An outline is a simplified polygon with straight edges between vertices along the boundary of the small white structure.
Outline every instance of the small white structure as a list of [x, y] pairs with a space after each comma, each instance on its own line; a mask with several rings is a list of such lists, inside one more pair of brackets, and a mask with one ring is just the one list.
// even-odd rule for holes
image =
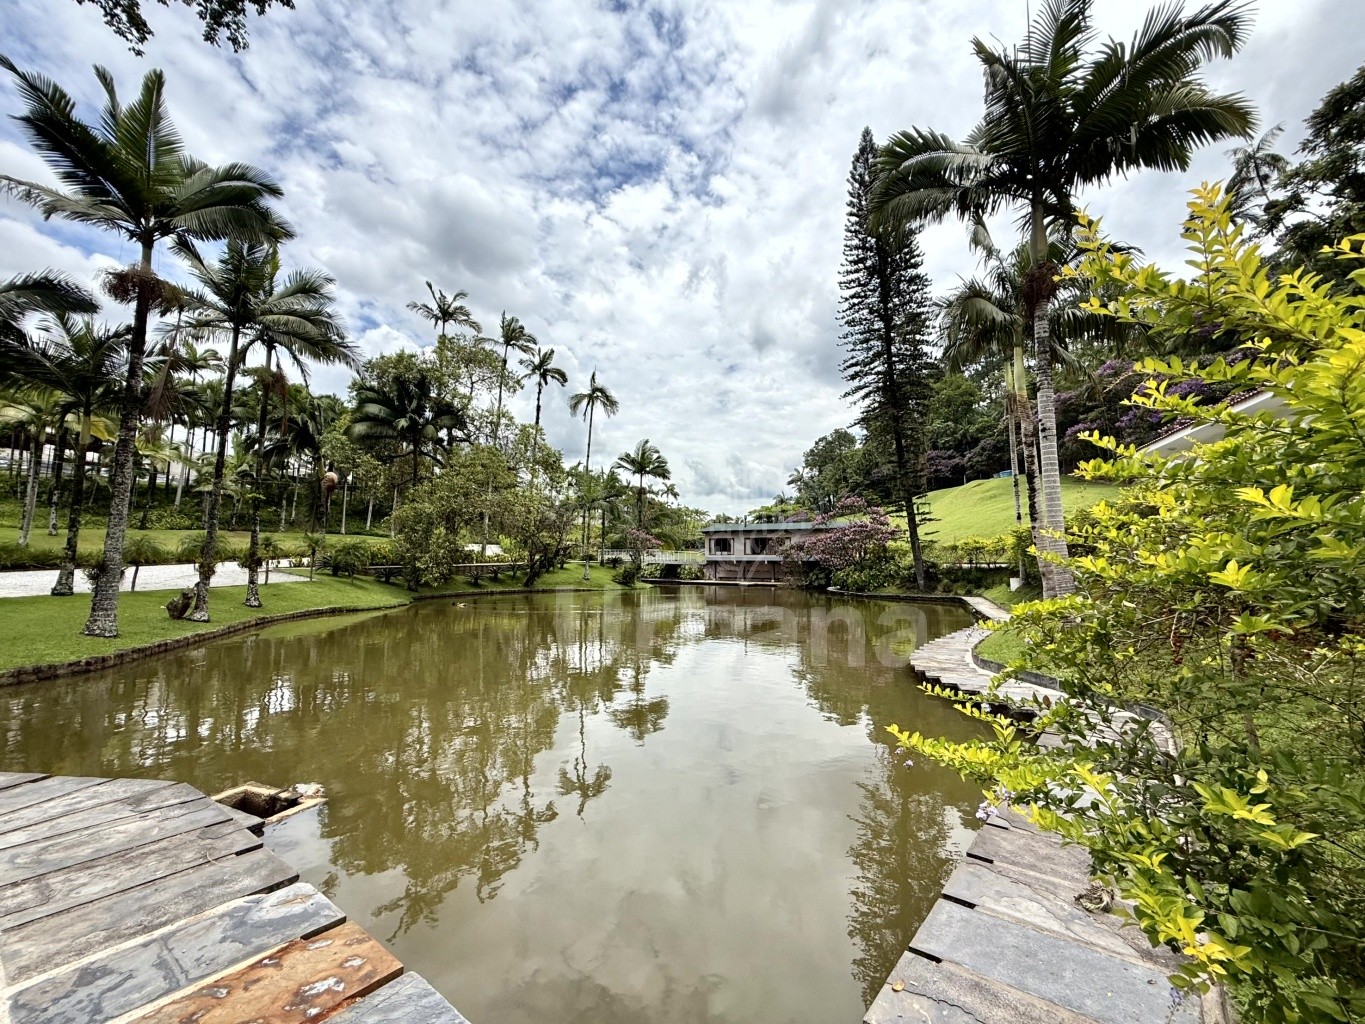
[[[1191, 449], [1194, 445], [1214, 442], [1222, 439], [1225, 432], [1223, 426], [1217, 423], [1198, 423], [1179, 427], [1145, 445], [1138, 450], [1139, 454], [1151, 454], [1170, 456]], [[1261, 413], [1281, 414], [1285, 408], [1283, 400], [1269, 391], [1258, 391], [1239, 399], [1228, 406], [1230, 411], [1249, 416]]]

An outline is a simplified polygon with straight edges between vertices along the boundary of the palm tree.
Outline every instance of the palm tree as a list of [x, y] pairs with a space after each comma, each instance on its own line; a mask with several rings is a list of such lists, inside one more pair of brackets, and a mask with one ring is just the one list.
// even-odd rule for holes
[[184, 488], [188, 480], [191, 465], [195, 463], [195, 431], [199, 423], [204, 421], [206, 409], [216, 409], [216, 405], [206, 405], [204, 392], [200, 386], [200, 376], [206, 372], [219, 371], [222, 367], [222, 359], [215, 348], [199, 348], [191, 338], [179, 337], [179, 358], [183, 373], [188, 376], [191, 386], [191, 394], [187, 396], [183, 419], [186, 432], [186, 458], [177, 481], [175, 507], [180, 508]]
[[266, 430], [272, 391], [287, 394], [287, 382], [282, 367], [272, 371], [272, 360], [279, 366], [279, 354], [288, 355], [306, 384], [308, 377], [306, 360], [330, 364], [342, 364], [354, 369], [359, 366], [359, 354], [354, 345], [345, 339], [343, 323], [333, 309], [332, 278], [317, 270], [294, 271], [277, 291], [278, 258], [276, 254], [266, 285], [266, 294], [280, 308], [290, 312], [287, 320], [278, 315], [262, 319], [258, 339], [264, 350], [263, 373], [258, 377], [259, 394], [251, 526], [247, 555], [248, 582], [245, 607], [261, 607], [257, 577], [260, 561], [260, 510], [266, 463]]
[[[75, 284], [65, 275], [49, 271], [39, 273], [20, 275], [0, 282], [0, 345], [24, 345], [27, 339], [22, 326], [26, 318], [35, 313], [62, 314], [92, 314], [98, 310], [98, 305], [89, 293]], [[0, 374], [14, 368], [0, 368]]]
[[415, 378], [397, 377], [388, 390], [367, 384], [357, 389], [352, 421], [345, 434], [356, 442], [393, 440], [406, 447], [412, 459], [411, 487], [418, 485], [420, 461], [425, 458], [437, 466], [444, 465], [437, 451], [441, 444], [441, 430], [466, 430], [467, 424], [463, 411], [434, 392], [432, 383], [426, 372], [419, 372]]
[[209, 585], [215, 565], [219, 515], [232, 417], [234, 383], [252, 346], [258, 343], [282, 344], [285, 339], [318, 360], [355, 364], [354, 350], [340, 340], [338, 321], [331, 310], [331, 279], [318, 271], [294, 270], [278, 288], [279, 252], [273, 244], [247, 243], [230, 240], [216, 261], [208, 263], [190, 243], [176, 243], [176, 250], [201, 288], [189, 297], [194, 316], [192, 327], [226, 333], [228, 342], [222, 400], [217, 417], [217, 448], [205, 519], [205, 532], [194, 606], [187, 618], [192, 621], [208, 622]]
[[121, 389], [119, 382], [126, 359], [127, 327], [114, 329], [96, 325], [92, 319], [59, 314], [44, 322], [41, 335], [23, 348], [6, 350], [9, 360], [27, 380], [65, 395], [70, 411], [77, 417], [78, 442], [75, 450], [66, 541], [58, 577], [51, 592], [55, 597], [72, 595], [87, 471], [87, 455], [91, 439], [97, 433], [108, 439], [111, 435], [97, 415], [104, 409], [116, 407]]
[[142, 406], [143, 368], [149, 317], [161, 286], [152, 268], [155, 245], [168, 237], [205, 239], [287, 237], [290, 231], [266, 204], [283, 193], [277, 184], [260, 170], [240, 162], [213, 168], [189, 156], [165, 106], [165, 76], [159, 69], [146, 73], [138, 97], [127, 106], [119, 100], [111, 74], [101, 67], [94, 71], [107, 97], [98, 122], [90, 125], [77, 118], [75, 102], [65, 90], [43, 76], [23, 71], [7, 58], [0, 56], [0, 65], [15, 78], [27, 109], [15, 120], [58, 179], [57, 188], [0, 174], [0, 182], [11, 195], [38, 208], [44, 215], [96, 226], [128, 238], [139, 251], [139, 264], [108, 278], [111, 295], [134, 306], [111, 484], [112, 498], [103, 556], [84, 633], [94, 636], [118, 636], [117, 606], [137, 428]]
[[447, 335], [447, 327], [451, 324], [464, 328], [477, 335], [483, 330], [464, 301], [468, 298], [467, 292], [461, 290], [449, 296], [442, 290], [435, 289], [430, 281], [426, 281], [426, 286], [432, 298], [432, 303], [408, 302], [407, 308], [438, 327], [438, 337]]
[[[607, 387], [599, 383], [594, 369], [590, 376], [589, 386], [585, 391], [573, 394], [570, 398], [569, 407], [572, 414], [577, 415], [581, 414], [587, 422], [587, 443], [584, 464], [584, 473], [591, 474], [590, 462], [593, 427], [595, 412], [600, 408], [607, 417], [615, 415], [619, 410], [619, 402]], [[588, 539], [588, 510], [585, 503], [583, 519], [583, 551], [584, 561], [583, 580], [589, 580]]]
[[637, 478], [636, 499], [636, 524], [638, 530], [645, 531], [645, 497], [646, 493], [645, 478], [664, 480], [670, 479], [671, 474], [668, 462], [658, 449], [646, 438], [637, 443], [633, 451], [623, 452], [613, 464], [613, 468], [620, 468], [629, 475]]
[[18, 543], [19, 547], [27, 547], [35, 511], [43, 454], [49, 431], [58, 429], [66, 414], [66, 399], [61, 393], [45, 387], [26, 386], [17, 391], [0, 410], [0, 420], [23, 428], [29, 437], [32, 448], [28, 466], [28, 477], [24, 493]]
[[555, 348], [542, 349], [537, 348], [533, 353], [529, 353], [520, 363], [527, 371], [527, 378], [536, 380], [536, 397], [534, 427], [539, 431], [541, 419], [543, 390], [552, 383], [562, 386], [567, 386], [567, 375], [562, 369], [554, 365]]
[[516, 317], [508, 317], [504, 312], [501, 317], [498, 342], [502, 348], [502, 369], [499, 376], [498, 389], [497, 410], [494, 422], [493, 441], [497, 443], [500, 430], [504, 390], [507, 372], [509, 353], [512, 349], [524, 357], [529, 356], [537, 350], [537, 340]]
[[1228, 180], [1226, 191], [1229, 203], [1229, 214], [1236, 220], [1246, 220], [1259, 229], [1264, 222], [1264, 214], [1256, 210], [1271, 199], [1271, 187], [1290, 167], [1289, 159], [1273, 150], [1283, 132], [1284, 124], [1277, 124], [1247, 145], [1233, 148], [1227, 154], [1232, 161], [1233, 171]]
[[[1057, 269], [1048, 262], [1048, 242], [1056, 226], [1073, 224], [1079, 190], [1140, 169], [1186, 169], [1194, 148], [1220, 139], [1249, 136], [1256, 116], [1242, 96], [1214, 94], [1197, 76], [1202, 65], [1213, 56], [1231, 56], [1245, 41], [1250, 22], [1245, 6], [1234, 0], [1218, 0], [1188, 16], [1174, 3], [1153, 9], [1128, 46], [1111, 39], [1092, 52], [1091, 0], [1045, 0], [1023, 45], [996, 48], [977, 38], [972, 45], [986, 72], [985, 117], [960, 143], [937, 131], [916, 128], [896, 134], [883, 149], [870, 209], [878, 225], [940, 220], [953, 215], [973, 222], [1008, 208], [1022, 208], [1033, 262], [1025, 290], [1026, 311], [1034, 332], [1038, 402], [1037, 417], [1046, 533], [1039, 548], [1066, 558], [1049, 341], [1049, 310]], [[1040, 562], [1046, 594], [1067, 594], [1075, 587], [1066, 565]], [[1026, 416], [1026, 443], [1031, 443], [1035, 417]]]

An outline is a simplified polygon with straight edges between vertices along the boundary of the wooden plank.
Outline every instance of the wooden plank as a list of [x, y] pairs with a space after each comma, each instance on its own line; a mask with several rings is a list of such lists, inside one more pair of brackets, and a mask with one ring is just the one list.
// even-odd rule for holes
[[185, 784], [171, 784], [133, 796], [94, 806], [55, 818], [37, 821], [9, 832], [0, 833], [0, 851], [62, 836], [129, 818], [137, 818], [149, 811], [164, 807], [196, 802], [213, 803], [197, 790]]
[[137, 848], [161, 839], [206, 827], [236, 826], [220, 806], [206, 799], [203, 804], [193, 803], [168, 806], [50, 839], [8, 849], [0, 849], [0, 884], [13, 884], [38, 875], [94, 860], [124, 850]]
[[[327, 1019], [328, 1024], [470, 1024], [467, 1020], [418, 974], [406, 973], [401, 977], [352, 1003]], [[1053, 1020], [1050, 1024], [1061, 1024]]]
[[136, 943], [111, 950], [36, 981], [11, 994], [9, 1007], [12, 1024], [91, 1024], [119, 1017], [250, 961], [299, 938], [310, 938], [345, 921], [341, 911], [309, 884], [297, 883], [268, 894], [250, 896], [213, 908], [210, 912], [156, 933]]
[[297, 873], [274, 855], [262, 849], [224, 860], [206, 864], [129, 889], [64, 912], [0, 932], [0, 960], [9, 983], [18, 984], [68, 964], [114, 944], [131, 940], [204, 912], [220, 904], [244, 896], [274, 890], [297, 880]]
[[1002, 985], [1015, 988], [1104, 1024], [1199, 1024], [1197, 1000], [1172, 1003], [1172, 987], [1163, 970], [1093, 950], [1088, 946], [940, 899], [911, 942], [910, 950], [933, 959], [953, 963]]
[[117, 801], [133, 800], [170, 788], [174, 783], [154, 780], [130, 779], [116, 779], [97, 786], [89, 787], [13, 811], [0, 818], [0, 836], [49, 820], [56, 822], [64, 816]]
[[261, 839], [242, 829], [211, 835], [202, 829], [175, 836], [131, 850], [34, 877], [0, 889], [0, 929], [15, 927], [193, 867], [206, 862], [234, 856], [262, 846]]
[[309, 939], [300, 939], [237, 971], [208, 979], [192, 991], [165, 1004], [147, 1014], [132, 1019], [137, 1024], [271, 1024], [303, 1024], [326, 1017], [344, 1001], [370, 992], [402, 974], [402, 965], [372, 937], [354, 923], [345, 923]]
[[31, 805], [53, 799], [84, 788], [105, 784], [112, 780], [92, 777], [69, 777], [59, 776], [37, 780], [22, 786], [14, 787], [0, 792], [0, 817]]
[[48, 777], [43, 773], [32, 773], [0, 772], [0, 790], [9, 789]]

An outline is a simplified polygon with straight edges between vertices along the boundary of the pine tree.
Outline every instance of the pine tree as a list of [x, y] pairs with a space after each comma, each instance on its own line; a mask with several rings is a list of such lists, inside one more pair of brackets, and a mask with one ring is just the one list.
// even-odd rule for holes
[[906, 228], [890, 233], [874, 233], [868, 225], [868, 202], [875, 176], [874, 165], [880, 151], [870, 129], [864, 128], [851, 166], [841, 281], [840, 321], [844, 329], [840, 342], [846, 353], [840, 368], [850, 388], [844, 395], [859, 405], [859, 425], [869, 434], [888, 438], [894, 455], [896, 495], [905, 512], [917, 584], [922, 589], [928, 587], [915, 498], [923, 492], [921, 435], [930, 392], [929, 375], [932, 363], [926, 346], [931, 318], [930, 281], [922, 269], [923, 258], [914, 229]]

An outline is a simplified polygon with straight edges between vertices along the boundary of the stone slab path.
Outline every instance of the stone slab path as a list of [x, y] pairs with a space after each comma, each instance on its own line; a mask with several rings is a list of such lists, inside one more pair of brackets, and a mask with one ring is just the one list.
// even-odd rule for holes
[[[1138, 927], [1109, 911], [1087, 911], [1076, 900], [1091, 888], [1089, 855], [1081, 848], [1062, 845], [1058, 836], [1042, 832], [1017, 813], [1007, 810], [992, 816], [978, 834], [866, 1014], [864, 1024], [1214, 1024], [1222, 1020], [1215, 1000], [1181, 996], [1166, 979], [1178, 963], [1170, 951], [1152, 948]], [[1021, 700], [1066, 700], [1062, 691], [1016, 680], [993, 690], [991, 673], [975, 665], [971, 651], [990, 631], [975, 625], [940, 638], [913, 652], [910, 665], [927, 681], [988, 702], [993, 691]], [[976, 612], [992, 619], [1004, 619], [1008, 613], [983, 600]]]
[[21, 1024], [182, 1024], [189, 1019], [204, 1024], [308, 1024], [330, 1020], [349, 1024], [469, 1024], [428, 983], [405, 969], [387, 950], [268, 849], [241, 815], [186, 785], [151, 780], [55, 777], [32, 773], [0, 773], [0, 1020]]
[[[180, 590], [193, 585], [197, 580], [197, 570], [192, 563], [141, 567], [137, 580], [137, 591]], [[0, 572], [0, 598], [49, 595], [59, 573], [55, 569]], [[246, 586], [248, 572], [234, 563], [225, 563], [219, 567], [212, 580], [211, 587]], [[284, 583], [307, 582], [307, 575], [295, 575], [280, 569], [272, 568], [269, 586]], [[83, 573], [78, 571], [75, 577], [74, 589], [78, 593], [90, 593], [91, 587]], [[132, 569], [127, 569], [120, 590], [129, 591], [132, 580]]]

